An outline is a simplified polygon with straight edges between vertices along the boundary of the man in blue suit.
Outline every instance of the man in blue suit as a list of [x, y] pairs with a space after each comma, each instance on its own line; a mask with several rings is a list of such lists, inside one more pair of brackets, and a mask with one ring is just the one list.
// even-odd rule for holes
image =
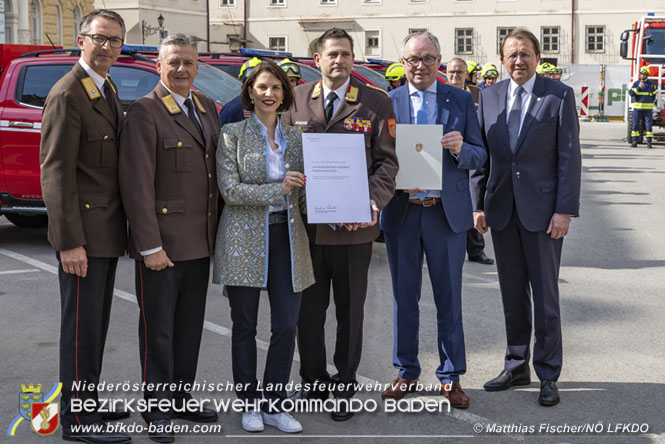
[[481, 92], [479, 104], [479, 117], [484, 139], [489, 152], [489, 165], [472, 176], [472, 191], [477, 229], [484, 233], [491, 226], [504, 312], [507, 337], [507, 346], [504, 369], [499, 376], [487, 382], [483, 387], [489, 391], [505, 390], [512, 386], [530, 384], [529, 360], [532, 323], [532, 298], [535, 333], [533, 365], [541, 384], [539, 403], [545, 406], [555, 405], [560, 401], [557, 384], [562, 364], [562, 347], [558, 281], [563, 237], [567, 234], [572, 216], [578, 216], [581, 178], [581, 159], [578, 122], [573, 89], [561, 83], [535, 74], [540, 58], [540, 49], [538, 39], [526, 29], [517, 29], [506, 37], [501, 48], [501, 60], [511, 78]]
[[401, 399], [407, 392], [415, 389], [421, 371], [418, 356], [419, 305], [422, 277], [423, 257], [426, 257], [437, 311], [438, 345], [440, 364], [435, 373], [442, 384], [442, 392], [454, 408], [468, 408], [469, 399], [462, 389], [458, 379], [466, 370], [466, 365], [461, 306], [462, 269], [466, 250], [466, 231], [473, 226], [472, 207], [469, 191], [468, 170], [482, 167], [488, 157], [482, 139], [472, 96], [468, 92], [437, 82], [436, 73], [441, 61], [440, 46], [436, 36], [426, 32], [410, 34], [404, 41], [402, 62], [409, 83], [390, 92], [398, 124], [440, 124], [444, 127], [441, 144], [444, 151], [441, 189], [397, 191], [382, 213], [381, 227], [384, 232], [393, 286], [394, 304], [394, 348], [393, 363], [399, 372], [397, 377], [381, 396], [385, 398]]

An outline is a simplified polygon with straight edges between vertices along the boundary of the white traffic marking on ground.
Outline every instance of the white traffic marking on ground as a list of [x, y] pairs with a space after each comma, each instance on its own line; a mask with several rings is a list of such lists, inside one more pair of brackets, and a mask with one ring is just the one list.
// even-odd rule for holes
[[[0, 254], [14, 259], [55, 275], [58, 273], [58, 268], [16, 252], [0, 248]], [[449, 416], [467, 423], [472, 424], [480, 423], [487, 424], [493, 422], [488, 419], [468, 412], [455, 409], [451, 409]], [[204, 328], [209, 331], [227, 337], [231, 338], [231, 330], [227, 328], [209, 321], [204, 321]], [[132, 303], [137, 304], [136, 295], [114, 288], [114, 296]], [[375, 386], [382, 383], [370, 378], [359, 375], [357, 375], [357, 380], [359, 384]], [[257, 347], [266, 352], [270, 346], [268, 342], [257, 339]], [[327, 367], [329, 373], [336, 373], [337, 371], [333, 365], [329, 363]], [[300, 362], [299, 354], [296, 352], [294, 356], [294, 360]], [[460, 435], [460, 437], [466, 437], [466, 435]], [[520, 437], [515, 438], [521, 441]]]
[[24, 269], [20, 270], [12, 270], [0, 271], [0, 275], [5, 275], [18, 274], [29, 273], [38, 272], [41, 270], [35, 269]]

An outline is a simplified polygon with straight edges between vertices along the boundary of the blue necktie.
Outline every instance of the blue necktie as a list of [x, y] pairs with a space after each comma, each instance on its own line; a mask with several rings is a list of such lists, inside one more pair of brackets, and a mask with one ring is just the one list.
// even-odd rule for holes
[[[416, 124], [428, 124], [427, 111], [427, 107], [425, 98], [426, 96], [426, 91], [417, 90], [417, 93], [420, 98], [420, 106], [416, 114]], [[421, 193], [415, 193], [418, 198], [423, 202], [428, 192], [423, 192]]]
[[518, 86], [514, 93], [515, 97], [510, 112], [508, 120], [508, 132], [511, 151], [515, 153], [519, 136], [522, 104], [522, 95], [525, 91], [522, 86]]

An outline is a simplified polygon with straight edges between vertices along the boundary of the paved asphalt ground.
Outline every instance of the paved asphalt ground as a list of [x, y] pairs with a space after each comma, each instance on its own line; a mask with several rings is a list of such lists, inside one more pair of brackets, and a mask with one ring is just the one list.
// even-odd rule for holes
[[[661, 228], [665, 210], [665, 146], [632, 149], [622, 140], [626, 132], [623, 123], [582, 123], [583, 182], [581, 218], [573, 221], [570, 235], [565, 239], [560, 281], [565, 363], [560, 381], [562, 400], [558, 407], [546, 408], [537, 405], [538, 383], [525, 388], [496, 393], [483, 392], [481, 385], [501, 371], [505, 337], [496, 268], [467, 262], [464, 269], [464, 317], [468, 370], [461, 383], [472, 400], [469, 410], [438, 413], [386, 413], [378, 392], [361, 393], [358, 399], [377, 402], [377, 413], [362, 412], [346, 423], [334, 423], [326, 413], [296, 413], [304, 427], [303, 435], [290, 436], [269, 427], [261, 434], [247, 434], [241, 429], [239, 413], [221, 413], [219, 422], [224, 430], [218, 434], [177, 436], [177, 443], [231, 442], [394, 443], [476, 442], [489, 443], [640, 443], [665, 442], [665, 312], [663, 293], [665, 286], [665, 236]], [[7, 428], [18, 413], [18, 395], [22, 383], [41, 383], [46, 395], [58, 378], [59, 297], [55, 254], [47, 242], [45, 229], [19, 229], [2, 217], [0, 224], [0, 418], [3, 428], [3, 442], [24, 443], [61, 442], [59, 429], [53, 437], [39, 438], [25, 421], [17, 427], [15, 436], [7, 437]], [[390, 279], [384, 245], [375, 244], [365, 313], [364, 357], [359, 370], [361, 383], [390, 382], [396, 374], [392, 366], [392, 301]], [[138, 308], [134, 298], [133, 265], [126, 257], [120, 261], [102, 379], [112, 382], [140, 382], [137, 336]], [[198, 372], [200, 381], [227, 382], [231, 377], [229, 306], [219, 287], [211, 284]], [[422, 286], [420, 352], [424, 383], [435, 383], [434, 371], [437, 365], [435, 310], [427, 277]], [[261, 301], [259, 361], [262, 369], [269, 337], [269, 316], [266, 297]], [[547, 433], [547, 427], [586, 426], [590, 424], [601, 433]], [[231, 392], [197, 393], [198, 398], [234, 399]], [[412, 400], [437, 400], [441, 397], [425, 392], [408, 396]], [[626, 424], [647, 433], [624, 433], [618, 424]], [[116, 393], [103, 396], [138, 398], [140, 393]], [[137, 412], [124, 424], [143, 424]], [[500, 434], [495, 427], [513, 425], [514, 431]], [[134, 442], [149, 443], [145, 433], [133, 436]], [[299, 381], [297, 360], [292, 370], [293, 381]], [[336, 324], [328, 322], [329, 344]], [[519, 432], [519, 427], [536, 429], [533, 433]], [[494, 256], [488, 235], [488, 255]]]

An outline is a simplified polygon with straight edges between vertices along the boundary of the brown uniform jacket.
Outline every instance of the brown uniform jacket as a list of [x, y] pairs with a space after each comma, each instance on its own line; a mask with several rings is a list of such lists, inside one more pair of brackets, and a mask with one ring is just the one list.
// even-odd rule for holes
[[[296, 88], [295, 106], [281, 116], [281, 120], [284, 124], [296, 126], [306, 132], [319, 133], [343, 133], [356, 130], [348, 119], [358, 119], [371, 122], [369, 131], [364, 133], [368, 171], [370, 199], [375, 201], [379, 209], [385, 207], [392, 197], [395, 189], [395, 177], [399, 168], [395, 151], [395, 118], [392, 101], [384, 91], [361, 83], [352, 77], [346, 95], [338, 109], [329, 122], [325, 120], [323, 90], [320, 82], [310, 82]], [[350, 232], [340, 226], [333, 230], [328, 224], [308, 224], [308, 238], [318, 244], [355, 244], [373, 241], [379, 235], [379, 223], [374, 226]]]
[[205, 141], [201, 140], [200, 134], [183, 110], [177, 104], [174, 98], [160, 82], [151, 93], [133, 103], [128, 110], [120, 142], [120, 188], [129, 224], [129, 253], [132, 258], [141, 259], [140, 253], [162, 246], [171, 261], [191, 260], [211, 256], [213, 252], [217, 222], [217, 202], [218, 196], [215, 165], [215, 152], [220, 133], [220, 129], [214, 102], [202, 94], [192, 93], [194, 104], [205, 134]]
[[88, 257], [119, 257], [125, 254], [127, 237], [126, 222], [122, 206], [118, 184], [118, 137], [123, 114], [119, 99], [114, 95], [119, 123], [115, 119], [112, 111], [94, 83], [80, 64], [76, 63], [70, 72], [61, 78], [51, 89], [44, 106], [41, 134], [40, 158], [42, 191], [48, 214], [48, 240], [58, 252], [84, 246]]

